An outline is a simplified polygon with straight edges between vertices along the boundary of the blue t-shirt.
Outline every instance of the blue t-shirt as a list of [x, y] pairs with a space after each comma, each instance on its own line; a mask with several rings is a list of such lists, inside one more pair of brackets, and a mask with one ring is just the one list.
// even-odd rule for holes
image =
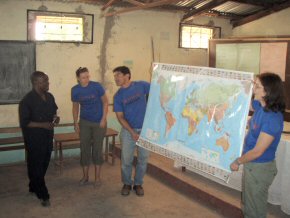
[[274, 137], [273, 141], [270, 145], [260, 157], [252, 161], [253, 162], [260, 163], [269, 162], [275, 159], [275, 155], [281, 136], [283, 129], [284, 122], [283, 118], [283, 114], [280, 112], [265, 111], [259, 101], [255, 100], [251, 103], [254, 110], [254, 113], [250, 121], [249, 130], [247, 135], [245, 139], [245, 143], [243, 152], [244, 154], [253, 149], [257, 142], [259, 136], [261, 132], [266, 133]]
[[131, 127], [134, 128], [141, 129], [142, 127], [145, 115], [147, 102], [146, 97], [149, 93], [150, 87], [150, 83], [143, 81], [136, 81], [131, 83], [129, 87], [125, 88], [120, 88], [117, 92], [114, 97], [114, 112], [122, 112], [124, 113], [124, 117]]
[[105, 91], [103, 87], [97, 82], [90, 81], [88, 85], [85, 87], [83, 87], [79, 84], [75, 85], [72, 89], [71, 94], [71, 98], [73, 102], [77, 102], [80, 103], [80, 118], [88, 121], [95, 122], [99, 123], [100, 122], [103, 115], [103, 104], [101, 98], [105, 93]]

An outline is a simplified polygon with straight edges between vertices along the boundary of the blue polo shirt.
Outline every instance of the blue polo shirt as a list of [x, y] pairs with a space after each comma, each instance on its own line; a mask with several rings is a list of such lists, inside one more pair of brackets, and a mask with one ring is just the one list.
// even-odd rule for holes
[[247, 135], [245, 139], [243, 154], [244, 154], [253, 149], [257, 142], [259, 136], [261, 132], [266, 133], [274, 137], [273, 141], [270, 145], [260, 157], [252, 161], [258, 163], [269, 162], [275, 159], [275, 155], [281, 136], [283, 129], [284, 121], [282, 112], [265, 111], [259, 101], [253, 99], [252, 106], [254, 110], [254, 113], [250, 121], [249, 130]]
[[147, 104], [146, 97], [149, 93], [150, 87], [150, 83], [143, 81], [133, 81], [135, 82], [131, 82], [130, 86], [126, 88], [122, 88], [122, 87], [118, 90], [114, 97], [114, 112], [122, 112], [124, 113], [124, 117], [129, 124], [132, 128], [141, 129], [142, 127], [145, 115], [146, 109]]
[[73, 102], [77, 102], [80, 103], [80, 118], [89, 121], [98, 123], [100, 122], [103, 115], [103, 104], [101, 98], [105, 93], [105, 91], [101, 84], [97, 82], [90, 81], [88, 85], [85, 87], [83, 87], [79, 84], [75, 85], [72, 89], [71, 94], [71, 98]]

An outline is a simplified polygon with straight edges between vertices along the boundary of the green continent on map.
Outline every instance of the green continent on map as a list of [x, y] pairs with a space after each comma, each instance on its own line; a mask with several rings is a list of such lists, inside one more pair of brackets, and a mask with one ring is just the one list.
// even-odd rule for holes
[[[236, 96], [240, 93], [240, 87], [237, 85], [229, 85], [219, 84], [215, 83], [208, 86], [203, 87], [199, 89], [192, 91], [186, 100], [186, 103], [182, 111], [182, 116], [188, 120], [188, 135], [192, 135], [192, 134], [197, 132], [198, 125], [202, 119], [206, 116], [208, 122], [214, 122], [214, 127], [216, 132], [222, 132], [222, 125], [220, 125], [221, 121], [224, 119], [225, 113], [231, 105], [232, 101], [236, 100]], [[229, 136], [226, 134], [216, 140], [216, 145], [221, 146], [225, 152], [228, 150], [230, 146], [229, 139], [228, 141]]]
[[176, 93], [176, 88], [175, 84], [170, 82], [170, 79], [165, 78], [162, 76], [161, 75], [158, 79], [158, 83], [160, 84], [160, 102], [163, 109], [165, 108], [167, 103], [174, 97], [175, 97]]
[[210, 84], [212, 85], [197, 90], [192, 92], [190, 98], [195, 100], [199, 105], [206, 107], [211, 107], [217, 105], [223, 104], [229, 102], [229, 98], [234, 97], [238, 95], [240, 91], [240, 87], [237, 85], [223, 85], [215, 83], [216, 84]]

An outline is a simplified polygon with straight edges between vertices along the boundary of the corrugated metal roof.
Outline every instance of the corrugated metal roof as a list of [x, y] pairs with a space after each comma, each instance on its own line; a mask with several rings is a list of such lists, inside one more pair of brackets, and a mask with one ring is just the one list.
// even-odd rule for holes
[[[207, 16], [215, 16], [230, 19], [234, 27], [244, 24], [276, 12], [284, 9], [290, 7], [290, 0], [235, 0], [215, 0], [176, 0], [171, 1], [157, 0], [81, 0], [85, 2], [103, 2], [104, 5], [102, 9], [104, 11], [110, 7], [115, 7], [113, 12], [108, 12], [103, 16], [111, 16], [118, 15], [124, 13], [128, 13], [131, 11], [157, 8], [155, 9], [162, 10], [181, 11], [185, 13], [181, 21], [184, 22], [188, 22], [197, 17], [198, 16], [206, 15]], [[124, 7], [127, 9], [119, 9], [115, 10], [116, 7]], [[81, 1], [79, 0], [66, 0], [66, 1]], [[65, 0], [60, 0], [61, 1], [65, 1]]]
[[190, 7], [190, 5], [192, 5], [198, 0], [184, 0], [186, 1], [181, 1], [175, 4], [172, 5], [174, 5], [182, 7]]
[[251, 14], [262, 9], [262, 7], [261, 6], [257, 6], [248, 4], [240, 3], [230, 1], [214, 8], [212, 9], [219, 12], [221, 12], [230, 13], [238, 15], [246, 15]]

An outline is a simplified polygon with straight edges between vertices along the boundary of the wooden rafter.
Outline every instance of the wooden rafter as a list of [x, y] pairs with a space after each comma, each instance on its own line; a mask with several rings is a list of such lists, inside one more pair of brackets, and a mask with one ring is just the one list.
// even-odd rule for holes
[[145, 3], [144, 5], [140, 6], [132, 7], [128, 8], [113, 12], [105, 14], [104, 16], [106, 17], [113, 16], [115, 15], [124, 13], [138, 10], [152, 8], [164, 5], [175, 3], [179, 2], [181, 0], [160, 0], [150, 3]]
[[134, 0], [125, 0], [125, 1], [137, 6], [144, 6], [145, 4], [141, 2]]
[[110, 6], [114, 3], [118, 1], [119, 0], [109, 0], [102, 8], [101, 10], [104, 10]]
[[278, 5], [275, 6], [259, 12], [255, 14], [236, 21], [232, 21], [233, 27], [236, 27], [253, 21], [263, 17], [279, 11], [287, 8], [290, 7], [290, 3], [288, 0], [286, 3]]
[[204, 15], [208, 16], [212, 16], [219, 17], [227, 19], [241, 19], [245, 17], [243, 16], [231, 13], [217, 11], [215, 10], [211, 10], [202, 14], [204, 14]]
[[213, 1], [212, 1], [197, 9], [189, 12], [190, 13], [185, 14], [182, 20], [182, 22], [187, 22], [191, 20], [195, 17], [209, 11], [215, 7], [216, 7], [228, 1], [226, 0], [215, 0]]

